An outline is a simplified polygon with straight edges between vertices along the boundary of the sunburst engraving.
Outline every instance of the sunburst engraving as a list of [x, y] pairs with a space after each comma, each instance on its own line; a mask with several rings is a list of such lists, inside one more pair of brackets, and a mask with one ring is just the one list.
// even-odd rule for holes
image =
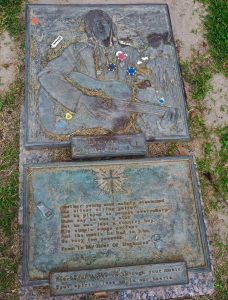
[[100, 189], [107, 194], [113, 195], [114, 194], [118, 192], [126, 192], [123, 186], [126, 179], [126, 177], [124, 177], [122, 171], [119, 169], [100, 169], [100, 170], [97, 174], [97, 178], [95, 179]]

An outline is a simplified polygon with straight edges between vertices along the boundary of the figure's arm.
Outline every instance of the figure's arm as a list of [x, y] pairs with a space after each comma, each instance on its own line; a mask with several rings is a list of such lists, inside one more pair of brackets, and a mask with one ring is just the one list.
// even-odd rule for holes
[[83, 94], [78, 89], [70, 84], [70, 83], [66, 81], [65, 76], [73, 70], [75, 66], [75, 60], [74, 48], [71, 44], [64, 52], [61, 56], [49, 62], [45, 68], [38, 74], [38, 78], [42, 87], [46, 90], [49, 95], [57, 101], [64, 105], [67, 108], [72, 111], [75, 111], [80, 97]]
[[90, 91], [92, 96], [93, 91], [99, 91], [105, 96], [109, 97], [113, 99], [123, 100], [127, 100], [130, 101], [131, 95], [131, 91], [127, 84], [126, 83], [122, 81], [110, 80], [97, 80], [90, 77], [84, 74], [77, 72], [71, 72], [68, 76], [68, 77], [70, 81], [73, 85], [78, 86], [79, 89], [85, 89]]
[[[87, 89], [89, 91], [95, 91], [94, 95], [92, 92], [89, 94], [92, 96], [96, 96], [96, 92], [97, 90], [101, 91], [104, 96], [107, 96], [113, 99], [130, 100], [131, 92], [128, 86], [123, 82], [112, 80], [107, 81], [103, 81], [97, 80], [87, 75], [77, 72], [73, 72], [78, 62], [77, 55], [75, 55], [75, 50], [73, 44], [65, 50], [61, 56], [49, 62], [45, 68], [38, 75], [39, 80], [42, 86], [53, 99], [62, 104], [67, 108], [72, 111], [76, 111], [80, 96], [84, 93], [83, 89]], [[90, 99], [88, 95], [87, 97], [88, 103], [84, 103], [89, 105]]]

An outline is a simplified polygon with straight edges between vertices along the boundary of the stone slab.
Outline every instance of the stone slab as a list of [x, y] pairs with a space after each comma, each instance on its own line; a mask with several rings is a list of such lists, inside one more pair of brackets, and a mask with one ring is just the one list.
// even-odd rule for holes
[[150, 287], [183, 284], [188, 284], [188, 278], [186, 265], [183, 261], [177, 263], [144, 265], [142, 265], [115, 268], [111, 268], [92, 270], [55, 273], [50, 273], [50, 292], [52, 296], [68, 295], [89, 292], [93, 291], [94, 292], [116, 290], [131, 288]]
[[59, 272], [69, 270], [84, 270], [152, 264], [182, 261], [186, 262], [188, 270], [194, 270], [206, 272], [210, 272], [210, 261], [196, 177], [193, 163], [190, 157], [175, 158], [128, 160], [103, 162], [57, 163], [40, 165], [38, 164], [25, 166], [24, 207], [24, 280], [25, 284], [38, 285], [47, 284], [50, 272]]
[[[210, 295], [214, 293], [214, 276], [212, 270], [208, 270], [188, 269], [188, 273], [189, 283], [184, 285], [177, 285], [135, 289], [130, 289], [119, 291], [108, 292], [106, 299], [109, 300], [132, 300], [143, 299], [147, 300], [168, 299], [176, 299], [180, 297], [189, 297], [204, 295]], [[46, 164], [55, 161], [62, 160], [63, 154], [65, 160], [70, 160], [71, 158], [69, 151], [61, 149], [46, 149], [45, 151], [38, 149], [31, 151], [26, 150], [23, 143], [25, 131], [24, 130], [25, 126], [24, 125], [25, 120], [24, 113], [24, 109], [22, 110], [21, 127], [20, 160], [20, 198], [19, 223], [23, 229], [21, 236], [21, 240], [24, 241], [25, 224], [22, 216], [26, 214], [26, 208], [23, 189], [25, 181], [25, 177], [23, 175], [23, 166], [26, 164]], [[43, 300], [56, 300], [56, 296], [50, 296], [49, 280], [44, 288], [43, 281], [41, 282], [39, 287], [35, 286], [30, 283], [28, 286], [26, 279], [26, 275], [24, 271], [27, 268], [24, 268], [26, 259], [23, 259], [23, 269], [21, 263], [20, 265], [18, 273], [21, 285], [19, 293], [20, 293], [20, 300], [42, 299]], [[86, 296], [91, 298], [95, 297], [93, 293], [88, 294], [83, 294], [63, 296], [58, 296], [58, 300], [84, 300]], [[201, 210], [203, 207], [203, 201], [199, 194]], [[197, 186], [197, 192], [198, 190], [199, 182], [196, 178]], [[206, 222], [203, 214], [203, 223]], [[22, 253], [27, 257], [26, 251]], [[212, 261], [212, 256], [210, 251], [210, 257]], [[194, 171], [196, 166], [194, 162]]]
[[[186, 107], [182, 81], [177, 59], [168, 9], [167, 5], [140, 5], [27, 5], [26, 76], [26, 106], [25, 143], [26, 147], [59, 147], [70, 146], [71, 136], [81, 136], [144, 133], [148, 141], [184, 140], [189, 139], [186, 112]], [[113, 30], [107, 48], [100, 45], [94, 37], [92, 20], [96, 19], [99, 24], [99, 13], [90, 16], [89, 11], [103, 11], [101, 14]], [[120, 62], [116, 56], [117, 51], [124, 51], [128, 56], [124, 62]], [[128, 68], [133, 66], [136, 70], [136, 76], [128, 76]], [[59, 44], [55, 47], [50, 47], [59, 35]], [[114, 62], [116, 70], [110, 72], [108, 66]]]
[[107, 157], [133, 156], [146, 156], [147, 147], [145, 137], [143, 134], [136, 134], [134, 135], [125, 135], [109, 136], [87, 137], [73, 137], [71, 141], [71, 151], [73, 159]]

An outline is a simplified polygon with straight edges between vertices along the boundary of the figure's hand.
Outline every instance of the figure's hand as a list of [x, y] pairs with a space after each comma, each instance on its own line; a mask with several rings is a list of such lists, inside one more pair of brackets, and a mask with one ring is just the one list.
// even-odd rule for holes
[[166, 112], [164, 114], [160, 122], [160, 124], [161, 128], [166, 129], [164, 128], [169, 128], [173, 126], [177, 123], [178, 115], [178, 110], [175, 108], [168, 108]]

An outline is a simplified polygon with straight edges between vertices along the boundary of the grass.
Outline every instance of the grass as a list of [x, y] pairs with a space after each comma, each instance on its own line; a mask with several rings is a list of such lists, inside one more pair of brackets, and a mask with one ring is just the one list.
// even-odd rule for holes
[[189, 123], [190, 127], [190, 133], [192, 138], [197, 137], [208, 137], [210, 133], [207, 127], [206, 127], [204, 119], [201, 112], [200, 113], [199, 109], [195, 117], [190, 119]]
[[21, 95], [23, 91], [24, 85], [24, 81], [20, 78], [17, 79], [17, 80], [10, 85], [8, 92], [4, 95], [0, 95], [0, 112], [4, 107], [8, 107], [10, 108], [14, 106], [15, 104], [15, 100], [17, 100], [18, 95]]
[[[1, 157], [0, 173], [1, 177], [0, 194], [0, 234], [1, 238], [0, 255], [0, 299], [6, 299], [5, 293], [9, 292], [11, 288], [15, 287], [15, 280], [17, 272], [18, 264], [18, 250], [15, 251], [14, 246], [17, 240], [18, 236], [17, 220], [18, 208], [18, 173], [17, 169], [18, 159], [18, 145], [14, 145], [12, 146], [8, 146]], [[2, 292], [5, 298], [1, 298]], [[14, 295], [11, 294], [11, 300]]]
[[209, 139], [205, 142], [204, 147], [204, 158], [199, 160], [198, 161], [198, 169], [200, 173], [201, 177], [201, 181], [204, 197], [206, 200], [208, 197], [208, 189], [209, 187], [213, 189], [213, 197], [209, 199], [209, 207], [212, 209], [217, 209], [224, 206], [228, 197], [228, 174], [227, 170], [228, 158], [228, 126], [218, 130], [217, 134], [218, 134], [220, 141], [220, 148], [219, 152], [209, 141]]
[[207, 55], [201, 55], [195, 51], [190, 61], [180, 61], [181, 70], [185, 81], [189, 85], [190, 91], [190, 95], [194, 103], [194, 107], [193, 111], [194, 113], [194, 117], [190, 117], [189, 120], [190, 129], [191, 137], [200, 137], [198, 136], [208, 137], [210, 133], [207, 128], [204, 120], [203, 113], [206, 108], [203, 100], [212, 88], [210, 81], [212, 77], [212, 68], [210, 64], [210, 60]]
[[171, 143], [166, 151], [165, 155], [168, 156], [174, 156], [177, 151], [177, 144], [175, 143]]
[[18, 155], [19, 155], [18, 151], [19, 145], [13, 145], [13, 147], [11, 146], [6, 147], [1, 157], [0, 173], [1, 177], [1, 181], [2, 183], [0, 187], [0, 228], [6, 235], [10, 235], [12, 232], [11, 226], [13, 221], [17, 215], [18, 203], [18, 173], [17, 169], [18, 161]]
[[197, 0], [206, 5], [207, 13], [206, 17], [204, 17], [205, 35], [209, 44], [211, 57], [212, 56], [218, 71], [222, 71], [228, 77], [228, 50], [227, 52], [228, 46], [228, 0]]
[[20, 35], [24, 32], [24, 23], [22, 18], [21, 17], [23, 0], [0, 0], [0, 31], [7, 30], [11, 35], [12, 36], [19, 39]]
[[10, 179], [6, 185], [0, 187], [0, 212], [1, 210], [0, 217], [0, 227], [5, 233], [6, 234], [10, 235], [12, 232], [11, 224], [17, 214], [18, 204], [18, 174], [16, 173]]
[[228, 126], [226, 126], [218, 131], [219, 136], [220, 138], [221, 148], [219, 152], [219, 159], [216, 166], [215, 171], [215, 175], [217, 179], [217, 188], [220, 192], [224, 194], [224, 199], [228, 199]]
[[[216, 299], [223, 300], [227, 300], [228, 298], [228, 286], [227, 282], [228, 272], [228, 264], [223, 262], [226, 262], [227, 258], [228, 249], [228, 245], [226, 245], [220, 241], [216, 239], [216, 250], [214, 255], [215, 259], [215, 260], [219, 267], [215, 269], [215, 287], [217, 292]], [[226, 277], [225, 279], [224, 281], [224, 277]], [[225, 274], [226, 276], [223, 275]]]
[[[0, 259], [0, 267], [1, 271], [0, 276], [0, 293], [9, 290], [14, 285], [15, 279], [15, 274], [17, 273], [18, 263], [18, 257], [12, 256], [12, 254], [8, 252], [6, 247], [0, 247], [3, 249], [0, 249], [0, 253], [4, 251], [5, 254], [3, 258]], [[0, 299], [4, 300], [7, 298], [2, 298]], [[8, 298], [11, 299], [17, 299], [15, 298]], [[1, 298], [1, 293], [0, 296]]]
[[202, 55], [198, 52], [194, 50], [193, 55], [191, 61], [180, 61], [182, 72], [186, 82], [190, 85], [192, 98], [194, 100], [200, 101], [204, 99], [206, 95], [212, 88], [210, 81], [212, 77], [213, 71], [214, 70], [212, 65], [211, 64], [211, 60], [210, 56], [206, 55]]
[[[23, 63], [18, 66], [19, 70], [19, 74], [18, 78], [9, 88], [8, 92], [4, 95], [0, 95], [0, 116], [1, 120], [0, 124], [1, 130], [7, 132], [12, 138], [1, 141], [0, 150], [0, 237], [1, 241], [0, 248], [0, 299], [18, 299], [17, 290], [17, 272], [19, 259], [18, 228], [17, 222], [18, 208], [18, 159], [19, 153], [18, 130], [15, 126], [15, 121], [18, 125], [19, 119], [19, 106], [22, 97], [24, 84], [22, 78]], [[0, 0], [0, 33], [7, 30], [17, 43], [18, 47], [21, 49], [24, 42], [23, 38], [24, 28], [24, 21], [21, 17], [23, 0]], [[14, 116], [15, 119], [10, 123], [8, 114], [9, 108], [14, 111], [18, 111]], [[23, 55], [20, 56], [23, 60]]]

